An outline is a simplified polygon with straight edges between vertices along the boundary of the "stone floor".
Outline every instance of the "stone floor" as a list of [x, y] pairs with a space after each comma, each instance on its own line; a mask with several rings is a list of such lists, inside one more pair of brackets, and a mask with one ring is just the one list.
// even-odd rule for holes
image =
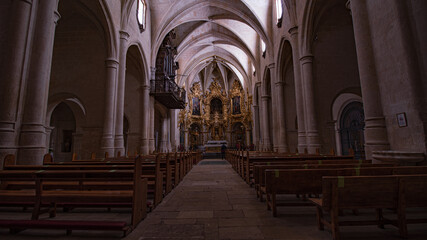
[[[280, 215], [274, 219], [270, 211], [267, 211], [265, 202], [261, 203], [256, 199], [254, 189], [249, 187], [232, 169], [229, 164], [205, 164], [195, 166], [179, 185], [163, 201], [133, 232], [123, 239], [128, 240], [139, 239], [143, 240], [178, 239], [317, 239], [331, 239], [330, 231], [318, 231], [316, 227], [314, 207], [282, 207], [278, 209]], [[15, 235], [11, 235], [5, 230], [0, 230], [0, 239], [90, 239], [121, 239], [121, 233], [97, 231], [75, 231], [69, 236], [65, 235], [64, 231], [56, 230], [27, 230]], [[381, 229], [374, 226], [370, 227], [341, 227], [341, 239], [400, 239], [397, 229], [391, 226]], [[109, 213], [98, 209], [98, 213], [80, 212], [64, 215], [59, 214], [57, 218], [76, 219], [80, 218], [91, 219], [111, 219], [128, 220], [129, 214], [124, 210], [116, 210]], [[409, 225], [409, 239], [427, 239], [427, 228], [426, 224]], [[372, 211], [361, 211], [359, 217], [373, 217]], [[9, 217], [18, 218], [23, 212], [18, 210], [14, 213], [7, 213]], [[420, 215], [419, 211], [413, 210], [411, 215]], [[349, 213], [343, 217], [350, 218], [355, 218]], [[285, 198], [294, 198], [294, 196], [286, 196]], [[427, 209], [423, 209], [424, 214]]]

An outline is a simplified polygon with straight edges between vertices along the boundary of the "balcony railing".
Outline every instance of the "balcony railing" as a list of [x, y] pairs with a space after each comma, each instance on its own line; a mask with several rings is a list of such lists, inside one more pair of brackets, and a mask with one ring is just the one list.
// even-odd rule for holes
[[150, 95], [154, 95], [155, 99], [170, 109], [181, 109], [185, 108], [186, 91], [178, 86], [174, 81], [166, 79], [160, 80], [151, 80]]

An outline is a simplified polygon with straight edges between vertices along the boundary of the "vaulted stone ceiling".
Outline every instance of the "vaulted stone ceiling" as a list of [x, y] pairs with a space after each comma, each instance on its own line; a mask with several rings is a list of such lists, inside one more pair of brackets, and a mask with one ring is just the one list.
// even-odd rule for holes
[[260, 41], [264, 41], [268, 48], [270, 44], [266, 30], [271, 22], [272, 1], [261, 0], [157, 0], [150, 3], [152, 27], [154, 31], [152, 37], [153, 44], [152, 59], [154, 59], [160, 45], [167, 33], [174, 29], [177, 36], [175, 42], [178, 52], [176, 59], [179, 63], [177, 83], [188, 88], [196, 81], [201, 81], [204, 89], [208, 87], [213, 76], [220, 73], [226, 89], [228, 89], [228, 82], [234, 79], [240, 80], [244, 88], [250, 91], [255, 81], [253, 77], [254, 66], [259, 66]]

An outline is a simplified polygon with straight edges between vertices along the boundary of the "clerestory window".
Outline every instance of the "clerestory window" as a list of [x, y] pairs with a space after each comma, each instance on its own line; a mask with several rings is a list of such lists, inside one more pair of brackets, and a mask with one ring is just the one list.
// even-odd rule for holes
[[139, 27], [141, 32], [145, 30], [146, 24], [146, 4], [145, 0], [137, 0], [137, 19]]
[[283, 10], [282, 4], [282, 0], [276, 0], [276, 25], [280, 28], [282, 24]]
[[262, 56], [265, 57], [266, 51], [266, 45], [264, 41], [262, 40], [261, 39], [261, 44]]

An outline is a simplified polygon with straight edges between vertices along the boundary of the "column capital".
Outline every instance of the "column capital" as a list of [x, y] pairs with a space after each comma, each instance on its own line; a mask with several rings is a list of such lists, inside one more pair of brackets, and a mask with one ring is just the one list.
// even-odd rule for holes
[[119, 64], [120, 63], [116, 60], [118, 59], [112, 58], [108, 58], [105, 60], [105, 64], [107, 68], [117, 68]]
[[288, 30], [288, 33], [292, 36], [298, 34], [298, 27], [296, 26], [292, 27]]
[[275, 85], [278, 86], [284, 86], [285, 84], [285, 82], [283, 81], [282, 81], [275, 82]]
[[271, 63], [266, 66], [270, 69], [276, 68], [275, 67], [275, 63]]
[[300, 60], [302, 64], [308, 63], [312, 63], [314, 58], [314, 56], [310, 54], [308, 54], [306, 55], [301, 57]]
[[54, 12], [54, 21], [55, 25], [57, 25], [59, 20], [60, 20], [61, 16], [60, 14], [56, 9]]
[[153, 80], [155, 76], [156, 68], [155, 67], [150, 67], [151, 77]]
[[267, 100], [271, 98], [271, 96], [269, 95], [262, 95], [261, 98], [263, 100]]
[[345, 5], [347, 9], [351, 11], [351, 0], [348, 0]]
[[19, 0], [22, 2], [27, 3], [31, 5], [33, 2], [33, 0]]
[[145, 84], [140, 87], [144, 90], [148, 90], [149, 92], [150, 88], [150, 85], [145, 85]]
[[142, 92], [147, 91], [151, 90], [150, 89], [150, 86], [148, 85], [141, 85], [138, 87], [138, 91]]
[[120, 39], [126, 40], [127, 41], [128, 40], [130, 36], [129, 33], [123, 30], [119, 31], [120, 35]]

